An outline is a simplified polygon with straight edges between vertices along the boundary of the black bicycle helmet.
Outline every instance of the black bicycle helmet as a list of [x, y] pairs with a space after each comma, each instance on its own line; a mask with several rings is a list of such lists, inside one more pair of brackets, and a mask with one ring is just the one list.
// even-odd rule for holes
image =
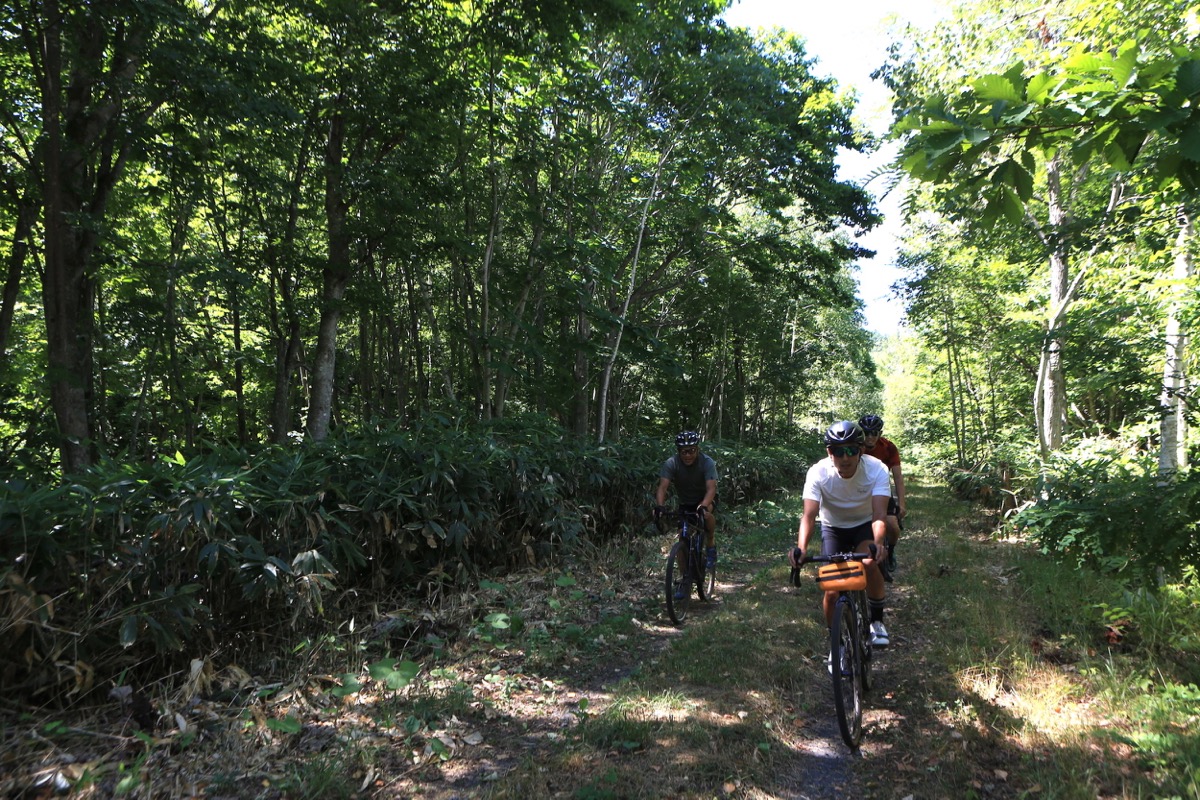
[[862, 428], [866, 435], [880, 435], [883, 429], [884, 423], [883, 419], [877, 415], [873, 414], [868, 414], [861, 417], [858, 422], [859, 426]]
[[675, 441], [677, 448], [689, 447], [698, 445], [700, 441], [700, 436], [696, 431], [682, 431], [676, 436]]
[[824, 442], [827, 447], [839, 445], [860, 445], [864, 442], [865, 436], [862, 428], [853, 421], [844, 420], [835, 423], [827, 429], [824, 435]]

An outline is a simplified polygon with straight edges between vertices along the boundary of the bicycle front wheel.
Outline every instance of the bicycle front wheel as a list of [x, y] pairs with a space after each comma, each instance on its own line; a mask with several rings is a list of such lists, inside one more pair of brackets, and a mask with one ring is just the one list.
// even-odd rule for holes
[[854, 608], [843, 594], [834, 607], [831, 631], [831, 668], [835, 708], [842, 737], [850, 748], [857, 748], [862, 738], [861, 654]]
[[870, 625], [869, 610], [865, 590], [857, 593], [855, 605], [857, 612], [859, 641], [862, 658], [861, 683], [864, 694], [870, 691], [872, 687], [872, 667], [873, 663], [872, 636]]
[[709, 599], [707, 588], [708, 582], [706, 572], [702, 540], [694, 537], [689, 561], [691, 566], [698, 599], [702, 601]]
[[701, 572], [703, 589], [702, 593], [704, 597], [710, 601], [714, 599], [715, 585], [715, 565], [711, 568], [704, 566], [702, 561]]
[[683, 564], [684, 549], [682, 542], [677, 541], [672, 546], [667, 558], [665, 574], [665, 593], [666, 605], [669, 617], [676, 624], [683, 623], [689, 610], [691, 590], [693, 579]]

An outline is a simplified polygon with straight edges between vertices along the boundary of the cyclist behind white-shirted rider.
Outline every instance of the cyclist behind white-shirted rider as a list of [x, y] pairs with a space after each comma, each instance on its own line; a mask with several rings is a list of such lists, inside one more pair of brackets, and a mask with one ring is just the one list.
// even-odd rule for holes
[[890, 471], [895, 488], [895, 496], [889, 499], [888, 515], [886, 519], [888, 527], [888, 558], [881, 566], [885, 580], [891, 582], [893, 572], [897, 569], [896, 548], [901, 529], [900, 524], [907, 514], [906, 490], [899, 451], [895, 444], [882, 436], [884, 420], [876, 414], [866, 414], [857, 420], [865, 435], [865, 453], [879, 459]]
[[703, 507], [705, 513], [706, 568], [711, 569], [716, 565], [715, 529], [716, 525], [714, 511], [717, 493], [717, 468], [713, 459], [700, 451], [700, 437], [697, 432], [688, 430], [677, 434], [675, 441], [677, 451], [675, 455], [667, 459], [661, 467], [654, 514], [656, 519], [664, 512], [669, 487], [674, 484], [680, 511], [695, 511]]
[[[887, 468], [879, 460], [863, 454], [865, 436], [861, 427], [854, 421], [840, 421], [829, 427], [823, 436], [828, 456], [815, 464], [808, 471], [803, 492], [803, 510], [798, 529], [798, 549], [790, 552], [789, 559], [793, 566], [798, 566], [797, 553], [806, 553], [809, 540], [819, 521], [823, 555], [845, 552], [869, 552], [869, 545], [873, 543], [877, 546], [876, 558], [864, 560], [867, 577], [867, 595], [873, 646], [885, 647], [891, 643], [884, 624], [885, 582], [878, 563], [887, 557], [887, 525], [885, 521], [890, 490]], [[831, 625], [833, 609], [838, 597], [838, 591], [824, 592], [823, 609], [827, 626]]]

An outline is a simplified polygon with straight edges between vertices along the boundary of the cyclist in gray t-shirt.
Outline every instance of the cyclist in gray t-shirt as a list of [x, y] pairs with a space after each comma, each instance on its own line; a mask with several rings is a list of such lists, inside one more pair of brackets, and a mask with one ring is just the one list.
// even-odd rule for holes
[[706, 533], [705, 539], [707, 568], [715, 568], [716, 560], [715, 533], [715, 516], [714, 512], [717, 490], [717, 470], [714, 460], [699, 450], [700, 435], [693, 431], [684, 431], [676, 436], [677, 453], [664, 462], [660, 471], [660, 480], [657, 488], [655, 513], [656, 517], [663, 512], [669, 487], [674, 484], [681, 510], [697, 510], [702, 507], [705, 511]]

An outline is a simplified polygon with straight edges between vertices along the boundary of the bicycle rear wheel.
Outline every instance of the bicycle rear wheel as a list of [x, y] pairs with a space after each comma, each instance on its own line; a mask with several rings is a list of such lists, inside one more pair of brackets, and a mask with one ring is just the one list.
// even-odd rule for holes
[[862, 657], [861, 683], [864, 694], [870, 691], [873, 683], [872, 674], [873, 651], [871, 642], [872, 638], [870, 623], [870, 615], [865, 590], [858, 593], [855, 604], [858, 618], [858, 630]]
[[[688, 613], [690, 603], [691, 587], [693, 578], [684, 567], [682, 561], [684, 550], [682, 542], [676, 541], [672, 546], [667, 558], [665, 574], [665, 591], [666, 605], [669, 617], [676, 624], [683, 623]], [[682, 595], [677, 598], [676, 593]]]
[[850, 748], [857, 748], [862, 739], [861, 652], [858, 639], [857, 622], [852, 605], [844, 594], [835, 604], [831, 630], [831, 667], [835, 708], [842, 737]]

